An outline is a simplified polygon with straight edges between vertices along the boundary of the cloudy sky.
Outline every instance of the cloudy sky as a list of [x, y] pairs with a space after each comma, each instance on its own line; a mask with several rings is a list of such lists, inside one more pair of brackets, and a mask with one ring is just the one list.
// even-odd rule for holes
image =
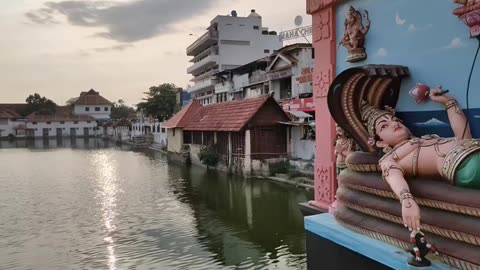
[[216, 15], [227, 15], [232, 10], [237, 10], [239, 16], [247, 16], [253, 8], [263, 17], [263, 25], [278, 31], [294, 28], [293, 20], [296, 15], [303, 15], [304, 25], [311, 24], [311, 17], [305, 13], [306, 7], [306, 0], [113, 0], [98, 1], [94, 0], [60, 0], [56, 1], [28, 0], [3, 0], [0, 12], [0, 79], [1, 77], [0, 103], [13, 102], [23, 102], [29, 94], [37, 92], [61, 104], [71, 97], [77, 96], [80, 92], [93, 88], [112, 101], [123, 99], [131, 105], [140, 101], [142, 94], [150, 86], [170, 81], [181, 87], [186, 87], [191, 77], [185, 72], [190, 63], [185, 51], [186, 47], [204, 32], [210, 21]]

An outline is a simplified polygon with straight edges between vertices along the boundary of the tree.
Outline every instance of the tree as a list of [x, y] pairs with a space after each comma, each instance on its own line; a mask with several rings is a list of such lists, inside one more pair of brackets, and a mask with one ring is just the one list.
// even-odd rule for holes
[[27, 115], [33, 112], [37, 112], [41, 114], [51, 114], [55, 113], [57, 105], [51, 100], [45, 97], [46, 96], [42, 97], [37, 93], [30, 95], [26, 98], [27, 106], [26, 111], [25, 109], [24, 115]]
[[143, 98], [144, 101], [137, 104], [137, 110], [144, 111], [145, 114], [156, 118], [161, 122], [170, 118], [175, 112], [178, 107], [176, 97], [178, 88], [172, 83], [165, 83], [158, 86], [154, 86], [150, 87], [148, 92], [145, 92], [146, 96], [147, 97]]
[[68, 106], [73, 106], [76, 101], [78, 98], [79, 97], [73, 97], [71, 98], [70, 98], [64, 103]]
[[135, 112], [134, 108], [127, 106], [123, 100], [124, 99], [119, 99], [118, 101], [113, 103], [111, 111], [111, 117], [113, 120], [117, 120], [121, 119], [128, 118], [133, 114], [135, 113]]

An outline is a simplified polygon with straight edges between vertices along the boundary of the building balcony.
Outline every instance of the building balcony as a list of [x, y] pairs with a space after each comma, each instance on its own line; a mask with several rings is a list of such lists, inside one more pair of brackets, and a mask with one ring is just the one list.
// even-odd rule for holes
[[196, 74], [200, 73], [205, 70], [209, 69], [213, 67], [217, 64], [219, 60], [219, 56], [217, 55], [208, 55], [208, 56], [199, 61], [195, 63], [187, 69], [187, 73], [190, 74]]
[[189, 88], [186, 89], [186, 91], [190, 93], [199, 91], [208, 90], [213, 90], [215, 86], [215, 80], [211, 79], [205, 79], [207, 80], [197, 81], [194, 85]]
[[206, 79], [211, 79], [212, 75], [217, 73], [220, 71], [217, 69], [213, 69], [215, 70], [212, 70], [205, 72], [202, 74], [196, 76], [192, 79], [189, 81], [196, 82], [202, 81]]
[[215, 86], [215, 93], [222, 93], [229, 92], [233, 92], [233, 83], [231, 82], [224, 82], [223, 84], [221, 83], [217, 83]]
[[260, 74], [256, 74], [252, 75], [249, 79], [249, 84], [251, 85], [257, 83], [259, 83], [267, 81], [267, 77], [266, 73], [262, 73]]
[[201, 60], [205, 57], [209, 55], [218, 55], [219, 49], [218, 51], [218, 46], [213, 46], [201, 52], [193, 57], [189, 62], [195, 63]]
[[203, 51], [209, 47], [217, 43], [218, 39], [218, 31], [216, 31], [210, 30], [204, 34], [190, 45], [190, 46], [187, 47], [186, 52], [188, 56], [195, 56]]

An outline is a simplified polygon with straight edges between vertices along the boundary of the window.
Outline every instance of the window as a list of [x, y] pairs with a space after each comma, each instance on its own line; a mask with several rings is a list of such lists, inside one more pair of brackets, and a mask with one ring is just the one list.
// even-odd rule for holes
[[78, 121], [75, 121], [72, 123], [77, 124], [78, 124]]
[[313, 48], [311, 48], [311, 56], [313, 60], [315, 57], [315, 49]]
[[33, 125], [36, 125], [38, 123], [36, 122], [32, 122]]
[[270, 50], [268, 49], [264, 49], [264, 53], [270, 53]]
[[91, 123], [91, 121], [87, 121], [87, 123]]
[[104, 107], [104, 111], [109, 111], [109, 108], [108, 107]]
[[100, 111], [101, 110], [100, 107], [95, 107], [95, 111]]
[[51, 122], [49, 121], [47, 121], [46, 124], [51, 124]]
[[221, 44], [230, 45], [239, 45], [248, 46], [250, 45], [250, 41], [233, 40], [221, 40], [220, 42]]
[[172, 129], [173, 136], [175, 136], [175, 129]]
[[253, 29], [258, 30], [259, 30], [259, 26], [255, 26], [257, 25], [253, 26]]
[[90, 111], [90, 108], [89, 107], [85, 107], [85, 111]]
[[65, 124], [65, 122], [64, 121], [60, 121], [60, 124]]

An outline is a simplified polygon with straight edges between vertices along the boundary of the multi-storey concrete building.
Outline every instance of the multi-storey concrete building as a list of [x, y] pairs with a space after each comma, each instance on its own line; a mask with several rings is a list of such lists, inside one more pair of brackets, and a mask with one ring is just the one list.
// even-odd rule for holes
[[195, 84], [186, 90], [192, 94], [192, 98], [197, 99], [203, 104], [215, 103], [218, 95], [222, 100], [225, 95], [222, 89], [215, 89], [215, 81], [211, 76], [224, 70], [236, 68], [252, 61], [270, 55], [283, 45], [275, 31], [269, 31], [268, 28], [262, 26], [262, 17], [255, 12], [255, 10], [251, 10], [251, 13], [246, 17], [238, 17], [234, 11], [231, 16], [217, 16], [211, 21], [206, 33], [193, 42], [186, 50], [187, 55], [193, 57], [190, 61], [194, 63], [187, 69], [187, 73], [192, 74], [194, 78], [191, 81]]

